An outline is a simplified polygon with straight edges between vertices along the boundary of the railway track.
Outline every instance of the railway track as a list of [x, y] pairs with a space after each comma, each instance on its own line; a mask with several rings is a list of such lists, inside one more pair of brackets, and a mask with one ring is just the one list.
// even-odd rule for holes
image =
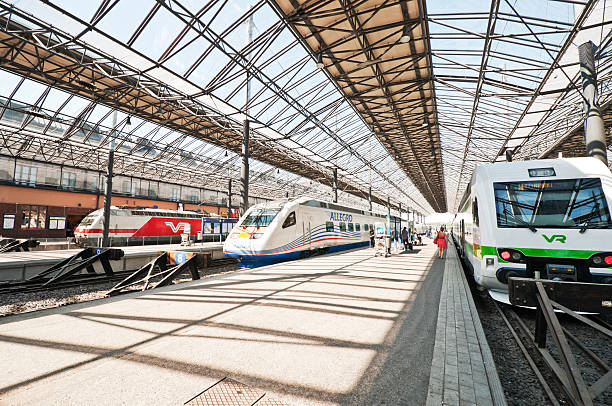
[[[575, 330], [582, 331], [593, 326], [583, 325], [579, 326], [570, 320], [562, 319], [560, 326], [564, 336], [571, 345], [560, 345], [558, 349], [549, 344], [542, 348], [537, 344], [537, 340], [528, 324], [533, 322], [522, 318], [512, 306], [497, 303], [491, 299], [494, 306], [510, 332], [549, 400], [551, 405], [607, 405], [612, 398], [609, 387], [612, 382], [612, 373], [605, 356], [601, 356], [596, 354], [612, 347], [612, 335], [606, 335], [605, 330], [609, 330], [611, 325], [596, 315], [588, 318], [594, 325], [600, 327], [600, 340], [585, 339]], [[573, 378], [567, 374], [562, 365], [563, 359], [576, 359], [581, 358], [582, 362], [573, 362], [579, 370], [572, 374], [582, 380], [582, 388], [572, 383]], [[594, 368], [601, 374], [599, 379], [592, 379], [590, 386], [583, 378], [591, 374]], [[590, 373], [584, 371], [588, 359]], [[584, 342], [591, 342], [589, 348]], [[572, 333], [570, 326], [574, 326]]]
[[[85, 285], [99, 284], [118, 281], [122, 280], [133, 273], [133, 269], [128, 271], [123, 271], [115, 272], [111, 275], [101, 273], [91, 274], [81, 274], [75, 275], [60, 282], [54, 283], [50, 285], [45, 285], [51, 278], [45, 278], [32, 281], [6, 282], [4, 283], [0, 282], [0, 294], [32, 293], [57, 290]], [[202, 270], [205, 274], [214, 269], [237, 263], [235, 259], [228, 258], [213, 260], [208, 267]]]

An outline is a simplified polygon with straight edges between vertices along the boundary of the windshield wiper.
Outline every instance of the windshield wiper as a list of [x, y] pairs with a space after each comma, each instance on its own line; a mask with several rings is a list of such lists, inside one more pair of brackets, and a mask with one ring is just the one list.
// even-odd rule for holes
[[599, 214], [599, 205], [595, 204], [592, 209], [587, 216], [587, 218], [582, 225], [579, 231], [580, 234], [585, 233], [588, 228], [589, 225], [591, 220], [595, 217], [595, 214]]
[[508, 210], [506, 207], [504, 207], [503, 214], [510, 215], [514, 218], [513, 219], [526, 226], [533, 232], [537, 232], [537, 229], [530, 223], [516, 216], [510, 212]]

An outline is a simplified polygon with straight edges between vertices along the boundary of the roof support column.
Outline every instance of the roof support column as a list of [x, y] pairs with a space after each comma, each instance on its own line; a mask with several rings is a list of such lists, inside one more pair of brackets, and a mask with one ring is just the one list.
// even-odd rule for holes
[[249, 207], [249, 201], [248, 203], [249, 194], [248, 190], [249, 184], [249, 143], [250, 125], [249, 120], [244, 120], [243, 136], [242, 143], [242, 156], [241, 175], [242, 197], [242, 210], [241, 214], [245, 214]]
[[333, 168], [333, 180], [332, 184], [333, 194], [333, 202], [336, 203], [338, 202], [338, 170], [337, 168]]
[[232, 196], [232, 181], [231, 177], [228, 181], [228, 191], [227, 210], [227, 217], [230, 218], [231, 216], [231, 212], [232, 206], [231, 202]]
[[603, 121], [599, 107], [597, 95], [597, 81], [594, 63], [594, 44], [590, 41], [579, 45], [579, 52], [580, 70], [582, 78], [584, 101], [583, 106], [585, 113], [585, 134], [586, 150], [587, 156], [598, 158], [608, 167], [607, 156], [606, 141]]
[[370, 185], [369, 190], [368, 198], [369, 206], [369, 210], [371, 213], [373, 208], [372, 203], [372, 188]]
[[109, 238], [110, 216], [110, 212], [112, 193], [112, 182], [113, 172], [114, 154], [114, 150], [112, 147], [109, 153], [108, 164], [108, 169], [106, 186], [104, 206], [103, 213], [104, 211], [102, 242], [102, 247], [109, 247]]

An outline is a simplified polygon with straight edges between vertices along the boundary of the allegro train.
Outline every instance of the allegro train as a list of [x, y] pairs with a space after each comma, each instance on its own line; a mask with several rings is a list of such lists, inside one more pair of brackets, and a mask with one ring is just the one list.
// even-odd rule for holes
[[[112, 206], [110, 212], [110, 223], [109, 234], [110, 244], [114, 246], [134, 244], [161, 244], [173, 242], [179, 243], [181, 234], [187, 233], [194, 238], [202, 227], [202, 220], [206, 215], [195, 212], [145, 208], [141, 209], [119, 208]], [[75, 229], [75, 239], [80, 246], [98, 246], [102, 238], [103, 226], [103, 209], [98, 209], [87, 215]]]
[[452, 230], [460, 252], [471, 271], [477, 284], [488, 290], [493, 299], [508, 303], [508, 278], [513, 276], [579, 282], [612, 283], [612, 222], [610, 210], [612, 206], [612, 173], [602, 162], [593, 157], [495, 163], [477, 166], [460, 205], [460, 210], [453, 221]]
[[[376, 222], [385, 222], [387, 216], [304, 197], [294, 199], [286, 199], [263, 203], [251, 207], [240, 219], [226, 240], [223, 247], [224, 255], [239, 258], [242, 267], [254, 267], [308, 256], [313, 253], [326, 253], [369, 245], [370, 231]], [[393, 231], [399, 229], [399, 219], [391, 217]]]

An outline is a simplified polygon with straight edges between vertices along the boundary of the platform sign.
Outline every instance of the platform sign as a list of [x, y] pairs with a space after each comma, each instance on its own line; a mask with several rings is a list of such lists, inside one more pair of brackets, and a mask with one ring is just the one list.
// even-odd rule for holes
[[50, 216], [49, 219], [49, 229], [65, 229], [66, 219], [66, 217], [62, 216]]
[[98, 255], [102, 253], [104, 250], [105, 249], [101, 247], [98, 247], [94, 248], [94, 255]]
[[377, 222], [376, 224], [375, 222], [375, 233], [376, 237], [381, 237], [385, 235], [385, 224], [381, 222]]
[[14, 228], [15, 220], [15, 214], [10, 213], [6, 213], [3, 217], [3, 229], [12, 229]]
[[203, 234], [211, 234], [213, 231], [213, 224], [211, 220], [203, 220], [203, 225], [202, 230]]
[[[192, 252], [174, 251], [167, 251], [168, 257], [168, 263], [171, 265], [178, 265], [184, 263], [195, 255], [197, 254]], [[163, 254], [165, 252], [160, 250], [159, 254]]]

